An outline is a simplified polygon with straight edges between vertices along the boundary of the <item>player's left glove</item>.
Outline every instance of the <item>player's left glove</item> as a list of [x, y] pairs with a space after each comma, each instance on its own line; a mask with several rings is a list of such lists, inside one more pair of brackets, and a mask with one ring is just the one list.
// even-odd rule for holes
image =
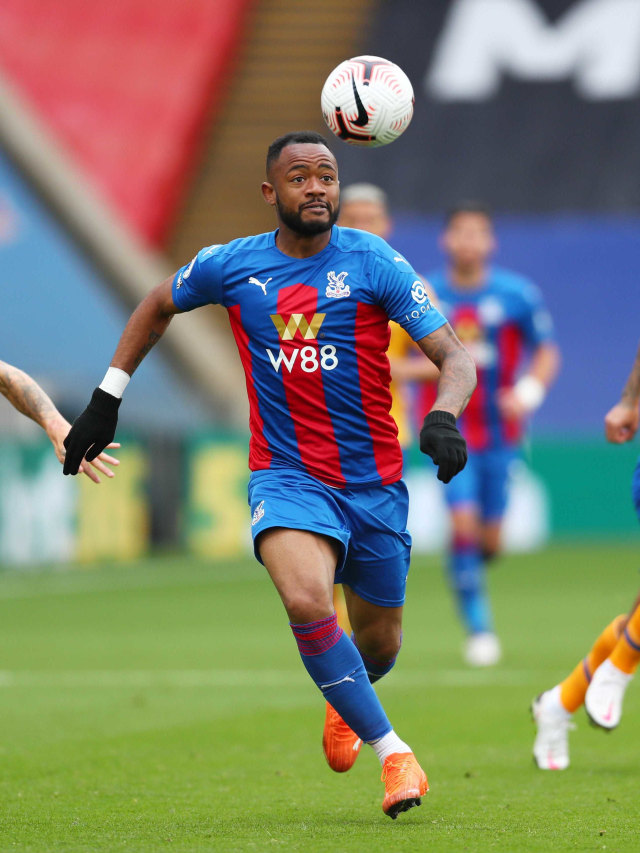
[[451, 413], [440, 410], [436, 410], [429, 413], [425, 418], [420, 434], [420, 448], [423, 453], [430, 456], [438, 468], [437, 478], [446, 484], [465, 467], [467, 460], [467, 448], [465, 440], [458, 430], [455, 417]]
[[98, 387], [94, 391], [90, 402], [86, 409], [78, 416], [63, 443], [66, 451], [63, 469], [63, 474], [77, 474], [84, 457], [89, 462], [97, 457], [113, 440], [117, 424], [118, 412], [121, 400]]

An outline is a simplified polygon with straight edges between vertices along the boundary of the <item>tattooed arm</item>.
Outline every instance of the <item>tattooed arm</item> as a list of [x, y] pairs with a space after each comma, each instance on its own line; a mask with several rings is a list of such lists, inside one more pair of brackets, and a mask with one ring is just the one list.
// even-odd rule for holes
[[429, 359], [440, 369], [437, 397], [432, 409], [450, 412], [457, 418], [464, 410], [476, 385], [476, 374], [475, 365], [469, 353], [459, 340], [447, 322], [434, 332], [418, 341], [418, 345]]
[[[63, 441], [71, 426], [58, 411], [52, 401], [39, 385], [26, 373], [0, 360], [0, 393], [20, 412], [33, 420], [44, 429], [52, 443], [58, 459], [63, 463], [65, 454]], [[97, 470], [110, 478], [115, 475], [104, 463], [117, 466], [120, 462], [104, 452], [90, 465], [84, 461], [80, 470], [96, 483], [100, 482]], [[109, 446], [120, 447], [115, 444]]]
[[48, 396], [32, 378], [22, 371], [0, 360], [0, 391], [19, 412], [32, 419], [46, 431], [48, 422], [55, 418], [59, 414], [52, 401]]
[[131, 375], [166, 330], [174, 314], [179, 312], [172, 299], [172, 289], [173, 275], [151, 291], [138, 306], [131, 316], [123, 332], [110, 366], [119, 368]]
[[621, 395], [621, 400], [605, 415], [605, 434], [608, 441], [614, 443], [623, 443], [632, 439], [637, 431], [640, 418], [639, 408], [640, 400], [640, 347], [639, 347], [630, 373]]

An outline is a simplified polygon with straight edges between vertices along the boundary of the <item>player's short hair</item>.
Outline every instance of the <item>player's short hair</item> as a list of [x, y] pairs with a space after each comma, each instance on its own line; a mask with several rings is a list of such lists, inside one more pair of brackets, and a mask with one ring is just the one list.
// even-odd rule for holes
[[386, 192], [381, 188], [371, 183], [361, 182], [352, 184], [341, 190], [341, 204], [352, 202], [362, 202], [379, 204], [385, 208], [388, 206], [388, 200]]
[[329, 148], [327, 140], [321, 134], [314, 131], [303, 130], [291, 132], [276, 138], [270, 145], [267, 152], [266, 163], [266, 171], [268, 176], [271, 167], [274, 162], [278, 160], [281, 153], [284, 148], [295, 144], [306, 144], [323, 145]]
[[446, 228], [456, 216], [463, 213], [471, 213], [483, 215], [489, 222], [493, 222], [493, 213], [489, 205], [481, 200], [473, 199], [464, 199], [450, 206], [445, 212], [444, 223]]

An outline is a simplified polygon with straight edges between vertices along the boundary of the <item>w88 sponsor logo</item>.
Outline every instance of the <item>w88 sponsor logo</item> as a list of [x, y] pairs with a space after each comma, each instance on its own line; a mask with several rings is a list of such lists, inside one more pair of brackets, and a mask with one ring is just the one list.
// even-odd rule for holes
[[305, 373], [312, 373], [320, 369], [329, 371], [337, 367], [339, 362], [336, 347], [332, 345], [325, 345], [319, 348], [311, 345], [307, 345], [300, 348], [295, 348], [286, 353], [281, 347], [276, 355], [270, 348], [265, 349], [275, 372], [279, 372], [281, 367], [283, 371], [292, 372], [297, 363]]

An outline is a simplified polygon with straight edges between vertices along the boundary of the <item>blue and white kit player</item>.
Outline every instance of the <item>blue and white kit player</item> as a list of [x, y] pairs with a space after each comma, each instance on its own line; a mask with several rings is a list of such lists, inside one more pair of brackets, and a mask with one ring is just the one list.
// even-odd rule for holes
[[[420, 280], [407, 262], [378, 237], [335, 226], [339, 208], [339, 186], [336, 161], [320, 135], [306, 131], [282, 136], [269, 147], [263, 197], [276, 210], [277, 231], [204, 249], [188, 264], [150, 293], [130, 317], [106, 376], [66, 439], [65, 473], [76, 473], [78, 465], [114, 434], [122, 391], [136, 367], [175, 314], [212, 303], [226, 307], [245, 372], [250, 408], [249, 499], [256, 557], [264, 564], [283, 601], [304, 666], [331, 707], [325, 725], [325, 753], [332, 769], [345, 770], [332, 748], [345, 735], [351, 739], [351, 765], [362, 742], [370, 743], [381, 761], [385, 783], [384, 812], [392, 817], [418, 804], [428, 789], [427, 778], [408, 745], [395, 733], [371, 684], [392, 668], [400, 646], [402, 614], [411, 540], [406, 529], [407, 498], [396, 426], [389, 414], [388, 319], [399, 321], [441, 370], [440, 391], [422, 430], [422, 449], [434, 459], [441, 479], [450, 480], [466, 463], [466, 445], [455, 424], [475, 385], [474, 364], [444, 318], [430, 303]], [[337, 624], [333, 601], [333, 583], [343, 583], [354, 638], [348, 637]]]

